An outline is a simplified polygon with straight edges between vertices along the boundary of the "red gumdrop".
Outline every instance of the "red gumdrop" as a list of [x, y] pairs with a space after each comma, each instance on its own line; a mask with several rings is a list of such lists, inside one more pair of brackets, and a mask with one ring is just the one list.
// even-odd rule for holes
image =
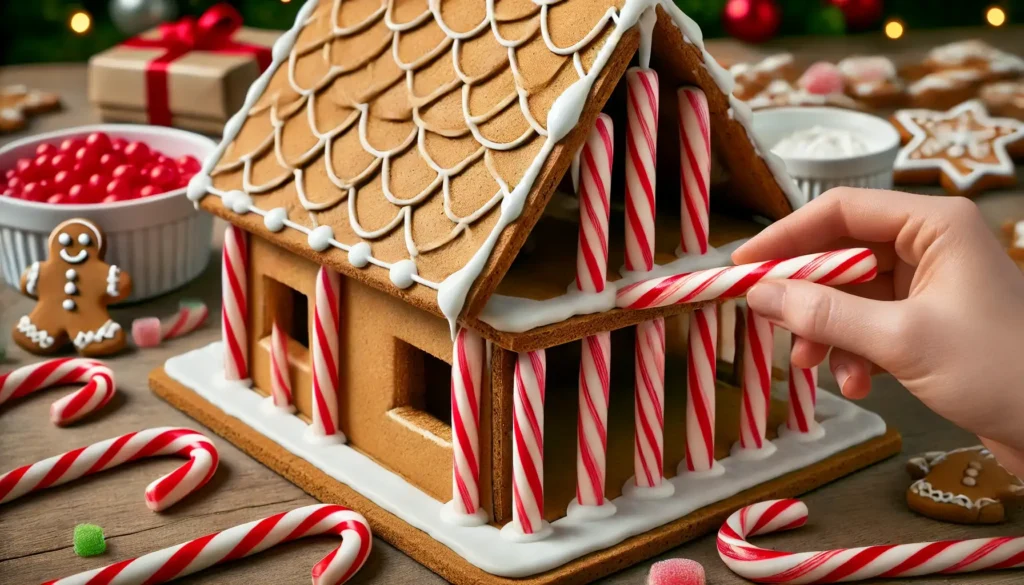
[[159, 188], [153, 185], [145, 185], [138, 190], [137, 195], [141, 198], [150, 197], [164, 192]]
[[843, 92], [845, 84], [844, 77], [836, 65], [825, 61], [820, 61], [811, 65], [803, 74], [798, 81], [798, 85], [809, 93], [821, 95], [829, 95]]
[[85, 141], [85, 145], [99, 153], [104, 153], [109, 151], [111, 147], [111, 141], [108, 135], [103, 132], [93, 132], [86, 137]]
[[151, 152], [148, 146], [143, 142], [129, 142], [124, 148], [123, 152], [128, 161], [140, 165], [144, 164], [151, 159]]
[[119, 153], [113, 152], [106, 152], [100, 156], [98, 160], [98, 168], [104, 172], [109, 174], [122, 163], [122, 158]]
[[16, 161], [15, 168], [18, 175], [26, 179], [31, 177], [33, 172], [33, 159], [25, 158], [21, 158]]
[[62, 141], [57, 149], [61, 152], [73, 154], [80, 148], [84, 145], [84, 141], [78, 139], [74, 139], [70, 138]]
[[63, 193], [56, 193], [51, 195], [46, 199], [46, 203], [51, 204], [57, 205], [61, 204], [70, 203], [67, 195]]
[[75, 160], [89, 170], [93, 169], [98, 163], [99, 156], [96, 151], [86, 146], [81, 146], [75, 153]]
[[57, 153], [57, 148], [53, 144], [44, 142], [37, 145], [36, 150], [36, 155], [46, 155], [51, 156]]
[[152, 184], [162, 187], [169, 187], [177, 184], [178, 177], [178, 172], [174, 166], [157, 165], [149, 172], [148, 177]]

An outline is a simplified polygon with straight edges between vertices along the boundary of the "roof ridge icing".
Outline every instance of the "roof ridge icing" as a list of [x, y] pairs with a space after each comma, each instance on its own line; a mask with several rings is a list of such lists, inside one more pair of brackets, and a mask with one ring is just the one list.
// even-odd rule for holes
[[[520, 217], [537, 180], [557, 144], [577, 125], [593, 87], [625, 33], [637, 26], [640, 33], [639, 59], [641, 67], [649, 66], [656, 7], [661, 7], [672, 19], [686, 41], [700, 49], [704, 65], [719, 89], [728, 96], [732, 115], [745, 129], [756, 152], [762, 157], [793, 208], [799, 207], [803, 197], [778, 159], [751, 132], [749, 107], [732, 96], [733, 78], [706, 52], [699, 27], [669, 0], [624, 0], [620, 10], [611, 5], [589, 32], [571, 46], [557, 47], [548, 28], [549, 10], [563, 0], [532, 0], [540, 12], [540, 32], [549, 51], [564, 56], [573, 55], [573, 64], [581, 77], [558, 94], [547, 113], [546, 128], [532, 116], [524, 90], [517, 89], [520, 107], [533, 132], [543, 139], [543, 144], [512, 189], [494, 169], [490, 150], [510, 150], [525, 140], [526, 135], [508, 143], [499, 143], [482, 134], [478, 126], [484, 116], [471, 116], [468, 104], [469, 85], [463, 85], [462, 113], [468, 128], [481, 148], [452, 169], [433, 162], [423, 145], [425, 124], [417, 124], [405, 142], [386, 151], [376, 150], [367, 137], [368, 112], [372, 105], [368, 99], [354, 105], [350, 118], [330, 132], [319, 133], [314, 114], [314, 88], [303, 90], [310, 127], [318, 143], [297, 158], [311, 161], [322, 145], [329, 157], [335, 135], [359, 122], [359, 139], [365, 151], [376, 158], [358, 176], [344, 180], [336, 176], [328, 159], [327, 175], [342, 193], [326, 201], [316, 201], [306, 192], [303, 168], [294, 168], [267, 184], [251, 184], [251, 158], [244, 156], [228, 165], [242, 169], [243, 190], [215, 188], [212, 175], [282, 65], [287, 64], [289, 81], [295, 89], [295, 46], [304, 27], [310, 24], [320, 0], [307, 0], [296, 16], [295, 24], [274, 43], [272, 64], [249, 89], [243, 107], [227, 121], [222, 141], [187, 187], [187, 197], [196, 203], [209, 194], [220, 198], [225, 207], [238, 214], [253, 213], [262, 216], [265, 228], [275, 233], [287, 228], [306, 234], [308, 245], [318, 253], [334, 248], [348, 253], [348, 261], [358, 269], [372, 264], [388, 270], [392, 283], [403, 289], [417, 283], [436, 290], [438, 308], [449, 323], [453, 334], [471, 289], [492, 255], [503, 231]], [[418, 274], [415, 259], [418, 253], [431, 251], [414, 243], [411, 224], [412, 204], [441, 187], [445, 213], [455, 225], [449, 235], [450, 240], [460, 236], [469, 224], [498, 208], [497, 221], [466, 263], [437, 283]], [[449, 40], [437, 44], [457, 52], [460, 41], [491, 25], [496, 41], [507, 48], [513, 77], [520, 75], [511, 46], [518, 41], [502, 38], [495, 20], [495, 0], [486, 0], [486, 18], [471, 30], [460, 33], [449, 28], [441, 17], [440, 0], [428, 0], [429, 9], [406, 23], [393, 22], [394, 0], [390, 0], [351, 29], [358, 32], [372, 26], [374, 18], [382, 18], [392, 30], [409, 29], [432, 15]], [[346, 196], [350, 227], [361, 238], [370, 239], [403, 226], [405, 242], [411, 258], [390, 262], [375, 257], [367, 241], [347, 244], [335, 239], [331, 225], [317, 224], [315, 212], [339, 204]], [[449, 176], [481, 158], [500, 188], [482, 207], [463, 217], [451, 209]], [[414, 141], [424, 159], [439, 175], [413, 198], [399, 198], [389, 190], [392, 154], [411, 147]], [[400, 208], [393, 219], [377, 230], [362, 228], [356, 215], [356, 181], [380, 171], [384, 197]], [[272, 190], [293, 178], [300, 205], [312, 216], [311, 227], [289, 219], [286, 208], [262, 209], [254, 205], [251, 195]], [[273, 141], [277, 160], [284, 161], [280, 135], [283, 130], [275, 101], [269, 106], [274, 131], [252, 153], [265, 152]], [[401, 61], [397, 36], [391, 49], [396, 65], [404, 70], [411, 94], [413, 68], [438, 56], [430, 53], [411, 63]], [[579, 53], [603, 33], [609, 23], [614, 24], [586, 72]], [[340, 1], [335, 1], [331, 12], [333, 35], [322, 47], [326, 54], [331, 40], [349, 31], [337, 26]], [[467, 77], [455, 64], [457, 80]], [[318, 50], [313, 46], [300, 48], [306, 53]], [[333, 79], [329, 74], [320, 83], [329, 84]], [[412, 108], [413, 118], [419, 116], [418, 108]], [[436, 99], [442, 88], [433, 92]]]

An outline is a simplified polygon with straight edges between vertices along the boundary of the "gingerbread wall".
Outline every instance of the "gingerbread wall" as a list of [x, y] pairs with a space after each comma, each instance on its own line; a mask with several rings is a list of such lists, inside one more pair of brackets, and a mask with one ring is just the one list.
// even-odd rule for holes
[[[450, 372], [452, 344], [446, 321], [386, 294], [343, 276], [340, 288], [339, 391], [339, 426], [353, 446], [441, 502], [451, 499], [451, 483]], [[249, 284], [251, 294], [249, 350], [255, 391], [268, 396], [271, 385], [269, 349], [272, 319], [276, 319], [288, 338], [289, 365], [297, 414], [309, 423], [312, 408], [308, 338], [311, 326], [317, 265], [256, 237], [251, 237]], [[490, 445], [489, 384], [483, 388], [485, 414], [481, 422], [481, 445]], [[482, 505], [490, 510], [490, 477], [487, 472], [481, 479]], [[490, 468], [490, 455], [485, 448], [481, 461], [483, 469]]]

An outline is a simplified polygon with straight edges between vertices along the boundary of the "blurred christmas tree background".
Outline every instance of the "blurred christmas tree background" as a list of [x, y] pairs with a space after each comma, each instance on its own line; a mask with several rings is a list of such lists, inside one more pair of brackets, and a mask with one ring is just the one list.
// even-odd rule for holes
[[[998, 9], [1008, 24], [1024, 20], [1024, 0], [985, 1], [974, 0], [675, 0], [678, 6], [700, 25], [706, 37], [732, 36], [757, 43], [780, 35], [839, 35], [859, 32], [881, 34], [884, 22], [897, 19], [909, 30], [954, 26], [983, 26], [991, 9]], [[146, 28], [158, 20], [200, 14], [217, 2], [210, 0], [0, 0], [0, 63], [83, 61], [91, 55], [131, 36], [140, 25]], [[246, 25], [259, 28], [284, 29], [290, 25], [303, 0], [235, 0], [229, 2], [243, 15]]]

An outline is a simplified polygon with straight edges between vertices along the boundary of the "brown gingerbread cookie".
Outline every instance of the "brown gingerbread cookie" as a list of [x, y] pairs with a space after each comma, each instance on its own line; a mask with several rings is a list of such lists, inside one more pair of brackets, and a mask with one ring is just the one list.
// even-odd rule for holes
[[1005, 518], [1005, 504], [1024, 496], [1024, 484], [1000, 465], [990, 451], [979, 445], [945, 452], [929, 452], [908, 461], [907, 471], [916, 481], [909, 487], [906, 495], [908, 506], [914, 511], [927, 517], [943, 521], [967, 524], [988, 524], [1002, 522]]
[[23, 128], [27, 123], [28, 117], [59, 109], [61, 105], [59, 98], [56, 94], [30, 89], [23, 85], [13, 85], [11, 86], [0, 87], [0, 133], [17, 131]]
[[1001, 232], [1001, 241], [1005, 246], [1010, 257], [1024, 271], [1024, 220], [1007, 221], [1002, 225]]
[[999, 81], [983, 86], [979, 93], [979, 97], [990, 113], [997, 116], [1014, 118], [1020, 120], [1024, 120], [1024, 81], [1019, 80]]
[[880, 56], [850, 56], [838, 62], [837, 66], [844, 78], [847, 95], [875, 109], [895, 107], [901, 105], [905, 98], [906, 86], [899, 76], [896, 67], [888, 57]]
[[28, 352], [43, 355], [56, 353], [71, 341], [81, 355], [92, 357], [103, 356], [119, 352], [126, 344], [126, 334], [119, 324], [111, 320], [107, 308], [109, 304], [125, 299], [132, 291], [131, 277], [117, 267], [103, 262], [106, 241], [103, 232], [89, 220], [71, 219], [59, 224], [49, 235], [49, 256], [46, 261], [33, 263], [21, 276], [20, 288], [23, 293], [39, 299], [31, 314], [20, 317], [12, 332], [13, 340]]
[[996, 118], [989, 116], [981, 101], [971, 100], [946, 111], [919, 109], [908, 109], [896, 111], [891, 120], [901, 135], [904, 144], [894, 164], [894, 181], [898, 184], [927, 184], [940, 183], [948, 193], [954, 195], [973, 196], [988, 189], [1010, 186], [1016, 183], [1016, 171], [1013, 159], [1024, 155], [1024, 123], [1010, 118]]
[[735, 82], [733, 94], [738, 99], [746, 101], [763, 92], [773, 81], [783, 81], [791, 84], [798, 79], [799, 73], [795, 65], [793, 55], [788, 53], [783, 53], [770, 56], [756, 63], [739, 63], [731, 66], [729, 70]]
[[812, 93], [800, 87], [796, 87], [784, 80], [777, 80], [768, 84], [763, 91], [746, 100], [747, 105], [754, 111], [765, 109], [782, 107], [831, 106], [845, 109], [864, 110], [864, 104], [841, 92], [825, 94]]

